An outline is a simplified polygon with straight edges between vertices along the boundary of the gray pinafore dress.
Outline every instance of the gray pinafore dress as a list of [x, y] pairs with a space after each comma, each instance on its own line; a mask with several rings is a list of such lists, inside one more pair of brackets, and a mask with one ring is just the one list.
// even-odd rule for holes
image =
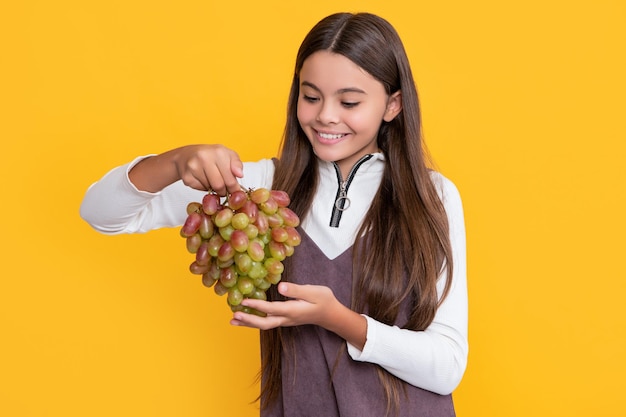
[[[261, 413], [261, 417], [384, 417], [387, 405], [383, 389], [376, 371], [378, 365], [352, 360], [347, 351], [344, 340], [335, 334], [317, 326], [305, 325], [286, 329], [295, 343], [295, 356], [283, 351], [282, 364], [282, 392], [275, 406]], [[352, 249], [348, 250], [333, 260], [329, 259], [303, 230], [299, 230], [303, 240], [296, 249], [289, 264], [291, 281], [300, 284], [324, 285], [330, 287], [339, 301], [345, 305], [350, 306], [351, 291]], [[406, 397], [401, 391], [399, 417], [454, 417], [455, 413], [451, 395], [439, 395], [405, 383]], [[403, 306], [398, 322], [405, 322], [407, 315], [407, 306]]]

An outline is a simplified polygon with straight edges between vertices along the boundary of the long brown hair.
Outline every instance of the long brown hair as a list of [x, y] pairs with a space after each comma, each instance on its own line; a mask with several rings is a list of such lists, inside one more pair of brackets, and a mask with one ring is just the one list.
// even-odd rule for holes
[[[436, 285], [439, 276], [445, 269], [447, 278], [443, 296], [449, 291], [452, 275], [452, 256], [448, 233], [447, 217], [427, 164], [427, 153], [423, 144], [418, 96], [406, 53], [397, 32], [386, 20], [368, 13], [339, 13], [323, 18], [306, 36], [298, 51], [288, 103], [287, 120], [272, 188], [286, 190], [292, 197], [292, 208], [302, 219], [306, 216], [317, 188], [317, 160], [297, 118], [297, 105], [299, 93], [299, 74], [305, 60], [313, 53], [323, 50], [343, 55], [362, 68], [383, 84], [388, 95], [401, 90], [402, 111], [393, 121], [382, 123], [378, 136], [378, 145], [385, 156], [385, 166], [380, 186], [357, 236], [366, 236], [354, 243], [352, 309], [387, 324], [397, 324], [401, 304], [409, 302], [412, 307], [406, 322], [399, 325], [410, 330], [423, 330], [429, 326], [443, 297], [438, 297]], [[268, 407], [278, 397], [281, 387], [281, 352], [289, 347], [285, 328], [261, 331], [262, 365], [262, 407]], [[380, 368], [379, 372], [389, 408], [397, 408], [403, 383]], [[367, 246], [386, 256], [368, 256]], [[273, 288], [269, 298], [281, 299]]]

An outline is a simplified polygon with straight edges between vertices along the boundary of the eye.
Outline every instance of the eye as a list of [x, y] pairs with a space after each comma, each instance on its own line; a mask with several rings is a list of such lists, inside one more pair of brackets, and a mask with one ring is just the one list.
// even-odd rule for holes
[[348, 109], [353, 108], [359, 105], [361, 103], [357, 102], [341, 102], [342, 106]]
[[320, 100], [319, 99], [319, 98], [311, 96], [304, 94], [302, 97], [302, 99], [310, 103], [314, 103]]

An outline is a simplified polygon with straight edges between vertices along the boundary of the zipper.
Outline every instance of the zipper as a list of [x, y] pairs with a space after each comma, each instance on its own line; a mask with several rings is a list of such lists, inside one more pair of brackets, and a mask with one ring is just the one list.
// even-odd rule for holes
[[359, 167], [365, 162], [372, 158], [373, 154], [367, 154], [357, 161], [350, 171], [345, 181], [343, 180], [341, 172], [337, 164], [333, 162], [334, 167], [337, 175], [338, 185], [338, 189], [333, 207], [329, 227], [339, 227], [339, 225], [343, 212], [349, 208], [351, 203], [349, 198], [347, 195], [348, 189]]

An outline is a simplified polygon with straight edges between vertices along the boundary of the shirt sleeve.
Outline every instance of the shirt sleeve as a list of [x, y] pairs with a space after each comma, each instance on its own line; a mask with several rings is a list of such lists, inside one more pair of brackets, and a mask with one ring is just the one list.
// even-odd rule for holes
[[[468, 352], [467, 328], [468, 324], [468, 316], [465, 225], [461, 199], [457, 189], [452, 182], [441, 176], [442, 197], [449, 221], [451, 243], [453, 255], [453, 272], [452, 285], [447, 297], [441, 304], [431, 325], [423, 331], [415, 331], [387, 325], [366, 316], [367, 322], [367, 341], [362, 351], [348, 343], [348, 351], [353, 360], [376, 363], [397, 377], [415, 386], [443, 395], [449, 394], [458, 386], [466, 369]], [[445, 271], [437, 286], [440, 295], [445, 285]]]
[[[88, 188], [80, 207], [80, 216], [97, 231], [106, 234], [143, 233], [156, 229], [167, 227], [176, 227], [183, 224], [187, 216], [186, 207], [189, 202], [200, 201], [207, 192], [194, 189], [185, 185], [182, 181], [178, 181], [155, 193], [138, 190], [129, 179], [128, 174], [132, 167], [148, 156], [139, 157], [127, 164], [114, 168]], [[274, 169], [273, 162], [267, 158], [256, 162], [244, 162], [244, 177], [240, 182], [244, 187], [253, 188], [265, 187], [271, 188]]]

